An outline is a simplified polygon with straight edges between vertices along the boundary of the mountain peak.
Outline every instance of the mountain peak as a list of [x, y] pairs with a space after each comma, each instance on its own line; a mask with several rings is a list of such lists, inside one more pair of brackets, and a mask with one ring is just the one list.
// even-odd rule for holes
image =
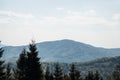
[[69, 42], [73, 41], [72, 42], [75, 40], [67, 39], [63, 39], [58, 41], [71, 41]]
[[68, 39], [61, 39], [61, 40], [49, 41], [41, 42], [44, 43], [75, 43], [84, 44], [86, 43], [79, 42], [74, 40]]

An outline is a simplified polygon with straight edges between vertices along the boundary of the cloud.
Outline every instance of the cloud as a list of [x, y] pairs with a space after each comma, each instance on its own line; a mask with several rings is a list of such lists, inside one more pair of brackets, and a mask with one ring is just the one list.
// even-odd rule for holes
[[22, 14], [24, 13], [19, 13], [11, 11], [0, 11], [0, 17], [11, 17], [24, 18], [31, 18], [35, 17], [31, 14], [24, 14], [26, 13]]
[[25, 24], [29, 19], [33, 19], [35, 17], [31, 14], [19, 13], [11, 11], [0, 11], [0, 23], [5, 24], [9, 24], [7, 23], [12, 24]]
[[97, 16], [97, 14], [95, 10], [92, 9], [87, 11], [86, 10], [85, 15], [92, 16]]
[[91, 25], [102, 24], [106, 23], [106, 20], [104, 18], [96, 17], [91, 17], [76, 15], [78, 16], [74, 15], [72, 16], [68, 16], [64, 17], [61, 21], [65, 24], [72, 25], [70, 24], [76, 25], [87, 26]]
[[97, 15], [95, 10], [89, 10], [84, 12], [76, 11], [72, 11], [68, 10], [70, 11], [65, 11], [69, 14], [65, 14], [63, 17], [53, 16], [45, 16], [39, 17], [29, 13], [30, 14], [24, 13], [19, 13], [12, 11], [0, 11], [0, 23], [3, 24], [12, 24], [21, 25], [34, 26], [38, 26], [43, 25], [41, 26], [48, 25], [46, 26], [55, 25], [61, 25], [65, 26], [65, 25], [69, 26], [73, 25], [82, 26], [84, 27], [85, 26], [100, 25], [112, 27], [115, 26], [113, 27], [118, 26], [120, 26], [120, 21], [118, 19], [120, 18], [120, 14], [115, 14], [113, 15], [111, 20], [102, 16], [99, 16]]
[[97, 14], [96, 10], [92, 9], [84, 11], [75, 11], [69, 10], [65, 11], [67, 12], [67, 14], [71, 15], [75, 15], [88, 16], [97, 16]]
[[[111, 44], [112, 45], [109, 46], [114, 46], [118, 45], [117, 40], [119, 40], [119, 33], [120, 27], [119, 29], [120, 23], [120, 22], [118, 19], [119, 15], [113, 14], [114, 15], [109, 17], [111, 18], [107, 18], [103, 16], [99, 16], [96, 11], [89, 10], [87, 11], [82, 12], [80, 11], [73, 11], [69, 10], [69, 14], [66, 10], [66, 13], [61, 17], [55, 16], [57, 15], [51, 16], [47, 16], [45, 15], [41, 17], [39, 13], [39, 16], [29, 13], [20, 13], [12, 11], [0, 11], [0, 31], [0, 35], [3, 41], [13, 41], [13, 45], [15, 41], [16, 42], [22, 41], [25, 43], [31, 39], [31, 37], [36, 37], [38, 41], [45, 40], [50, 40], [68, 38], [75, 39], [81, 41], [90, 43], [91, 41], [94, 45], [96, 43], [96, 46], [98, 43], [96, 42], [101, 42], [101, 41], [107, 46], [110, 42]], [[88, 13], [95, 13], [93, 12], [97, 13], [94, 15]], [[114, 41], [117, 43], [113, 44], [112, 43]], [[12, 39], [9, 37], [14, 36]], [[10, 38], [12, 40], [6, 40]], [[108, 41], [110, 41], [109, 43], [107, 44]], [[86, 14], [84, 13], [89, 12]], [[26, 42], [24, 42], [25, 39]], [[8, 27], [3, 27], [6, 26]], [[93, 39], [90, 38], [92, 37]], [[15, 34], [16, 33], [18, 34]]]
[[117, 14], [113, 14], [112, 19], [116, 20], [120, 20], [120, 13], [115, 13]]

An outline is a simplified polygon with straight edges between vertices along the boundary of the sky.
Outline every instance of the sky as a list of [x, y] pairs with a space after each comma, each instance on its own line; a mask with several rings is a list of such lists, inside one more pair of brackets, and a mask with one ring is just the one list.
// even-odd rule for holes
[[51, 41], [65, 39], [70, 39], [81, 42], [85, 43], [90, 44], [97, 47], [114, 48], [120, 48], [120, 0], [0, 0], [0, 39], [2, 42], [2, 44], [9, 45], [24, 45], [29, 44], [29, 43], [32, 39], [36, 41], [36, 42]]

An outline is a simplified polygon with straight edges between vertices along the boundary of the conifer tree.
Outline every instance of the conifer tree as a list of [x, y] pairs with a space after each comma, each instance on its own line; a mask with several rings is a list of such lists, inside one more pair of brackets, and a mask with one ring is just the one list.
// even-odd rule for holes
[[75, 80], [75, 73], [76, 75], [75, 70], [75, 66], [76, 65], [72, 64], [70, 70], [69, 77], [70, 75], [70, 80]]
[[85, 80], [94, 80], [94, 75], [92, 71], [89, 71], [87, 76], [86, 76]]
[[29, 52], [27, 52], [27, 58], [28, 56], [27, 62], [28, 66], [27, 75], [28, 76], [27, 80], [42, 80], [43, 73], [42, 68], [42, 66], [39, 60], [41, 59], [39, 58], [38, 57], [38, 52], [36, 47], [36, 43], [35, 45], [34, 41], [31, 41], [33, 42], [29, 44]]
[[12, 80], [12, 75], [11, 77], [12, 73], [11, 75], [11, 69], [9, 63], [6, 68], [5, 76], [5, 80]]
[[50, 73], [49, 66], [47, 66], [45, 74], [45, 78], [46, 80], [50, 80]]
[[56, 80], [62, 80], [62, 70], [59, 64], [60, 63], [56, 63], [55, 67], [54, 78]]
[[50, 80], [54, 80], [53, 75], [51, 72], [50, 76]]
[[80, 73], [76, 68], [74, 64], [72, 64], [70, 70], [69, 77], [70, 75], [70, 80], [82, 80]]
[[102, 78], [97, 70], [96, 71], [94, 74], [94, 80], [101, 80]]
[[19, 57], [19, 58], [16, 63], [17, 63], [17, 68], [13, 70], [14, 72], [14, 76], [15, 80], [27, 80], [27, 76], [26, 76], [28, 68], [27, 70], [27, 60], [26, 53], [27, 53], [25, 49], [24, 48], [22, 52]]
[[80, 71], [76, 70], [75, 73], [75, 79], [78, 80], [82, 80], [81, 74]]
[[1, 60], [1, 58], [3, 54], [4, 51], [1, 47], [0, 50], [0, 80], [5, 80], [5, 74], [3, 64], [5, 62]]

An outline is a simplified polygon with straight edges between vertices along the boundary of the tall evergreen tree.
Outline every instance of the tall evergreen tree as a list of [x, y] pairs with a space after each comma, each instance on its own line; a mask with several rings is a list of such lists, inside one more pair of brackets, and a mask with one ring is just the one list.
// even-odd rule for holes
[[12, 80], [12, 75], [11, 77], [12, 73], [11, 75], [11, 69], [9, 63], [6, 68], [5, 76], [5, 80]]
[[91, 71], [89, 71], [87, 76], [86, 76], [85, 80], [94, 80], [94, 73]]
[[25, 49], [24, 48], [22, 52], [19, 57], [19, 58], [16, 63], [17, 63], [17, 68], [13, 70], [14, 72], [14, 76], [15, 80], [27, 80], [27, 78], [26, 74], [28, 69], [27, 68], [27, 60], [26, 53], [27, 53]]
[[62, 73], [62, 70], [59, 64], [60, 63], [56, 63], [55, 67], [54, 78], [56, 80], [62, 80], [62, 75], [63, 77]]
[[70, 75], [70, 80], [75, 80], [76, 73], [75, 72], [75, 66], [76, 65], [72, 64], [70, 70], [69, 77]]
[[42, 80], [43, 73], [42, 68], [42, 66], [39, 60], [41, 59], [39, 58], [38, 57], [38, 52], [36, 46], [36, 45], [33, 40], [31, 44], [30, 42], [29, 48], [29, 52], [27, 52], [27, 58], [28, 56], [27, 62], [28, 66], [27, 75], [28, 76], [27, 80]]
[[101, 80], [102, 78], [102, 77], [98, 71], [96, 70], [94, 74], [94, 80]]
[[81, 74], [80, 71], [76, 70], [75, 73], [75, 80], [82, 80]]
[[53, 75], [51, 72], [50, 76], [50, 80], [54, 80]]
[[[0, 75], [0, 80], [5, 80], [4, 75], [5, 77], [5, 74], [3, 64], [5, 62], [0, 59]], [[4, 51], [1, 47], [0, 50], [0, 58], [2, 57]]]
[[74, 64], [72, 64], [70, 70], [69, 77], [70, 75], [70, 80], [82, 80], [80, 73], [81, 72], [77, 70]]
[[45, 74], [45, 78], [46, 80], [50, 80], [50, 73], [49, 66], [47, 66]]
[[94, 80], [101, 80], [102, 78], [98, 71], [96, 69], [96, 72], [94, 74]]

